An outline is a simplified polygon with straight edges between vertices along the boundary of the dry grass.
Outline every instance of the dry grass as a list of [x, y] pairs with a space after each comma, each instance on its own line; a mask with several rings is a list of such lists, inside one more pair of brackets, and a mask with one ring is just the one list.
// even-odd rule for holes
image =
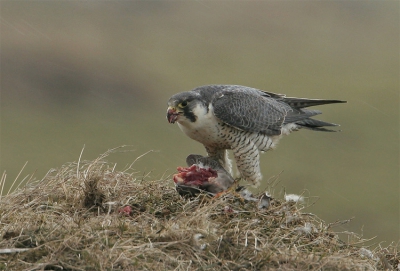
[[[275, 199], [268, 210], [257, 208], [257, 202], [247, 202], [230, 193], [216, 199], [201, 195], [193, 199], [184, 199], [174, 190], [171, 180], [147, 181], [128, 170], [117, 171], [103, 159], [108, 153], [96, 160], [67, 164], [57, 170], [51, 170], [43, 180], [29, 182], [26, 186], [1, 198], [0, 205], [0, 270], [383, 270], [397, 267], [399, 263], [398, 245], [383, 248], [379, 246], [372, 251], [362, 246], [363, 241], [355, 234], [349, 233], [351, 244], [339, 240], [338, 235], [332, 231], [332, 227], [311, 214], [302, 213], [302, 204]], [[123, 206], [132, 207], [129, 215], [120, 211]]]

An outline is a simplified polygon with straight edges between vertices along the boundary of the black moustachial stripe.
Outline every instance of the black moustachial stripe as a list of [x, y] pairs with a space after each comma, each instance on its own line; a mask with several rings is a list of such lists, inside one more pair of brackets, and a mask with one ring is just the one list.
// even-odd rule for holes
[[191, 111], [189, 107], [185, 107], [183, 111], [186, 118], [188, 118], [191, 122], [195, 122], [197, 119], [197, 118], [193, 112], [194, 111]]

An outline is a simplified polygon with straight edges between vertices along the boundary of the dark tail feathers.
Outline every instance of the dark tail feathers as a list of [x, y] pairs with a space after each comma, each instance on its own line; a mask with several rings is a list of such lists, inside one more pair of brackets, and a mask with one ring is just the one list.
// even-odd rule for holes
[[283, 100], [284, 102], [292, 107], [297, 108], [303, 108], [313, 106], [328, 104], [337, 103], [345, 103], [348, 101], [334, 100], [312, 99], [290, 97], [287, 97], [283, 98]]
[[325, 126], [340, 126], [340, 125], [332, 123], [330, 123], [314, 119], [309, 118], [299, 121], [295, 122], [295, 123], [303, 128], [304, 128], [317, 131], [334, 132], [341, 131], [339, 130], [334, 130], [323, 128]]

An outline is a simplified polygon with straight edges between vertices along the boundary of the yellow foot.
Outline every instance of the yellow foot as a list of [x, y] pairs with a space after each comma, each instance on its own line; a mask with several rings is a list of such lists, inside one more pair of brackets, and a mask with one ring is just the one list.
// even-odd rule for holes
[[241, 178], [236, 178], [234, 181], [234, 182], [231, 187], [230, 186], [227, 190], [217, 193], [214, 197], [214, 198], [218, 198], [222, 196], [227, 194], [231, 194], [237, 197], [242, 203], [244, 202], [244, 198], [238, 193], [236, 191], [239, 185]]

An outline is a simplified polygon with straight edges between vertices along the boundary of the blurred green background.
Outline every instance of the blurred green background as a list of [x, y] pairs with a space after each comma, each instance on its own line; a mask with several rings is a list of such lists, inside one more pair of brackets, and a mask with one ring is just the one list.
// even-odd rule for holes
[[207, 84], [237, 84], [250, 86], [290, 96], [348, 100], [347, 104], [329, 105], [319, 108], [324, 112], [320, 119], [341, 124], [342, 133], [321, 133], [303, 130], [283, 139], [277, 149], [262, 155], [261, 167], [265, 181], [281, 172], [276, 190], [319, 197], [318, 202], [305, 211], [315, 213], [328, 222], [356, 217], [351, 223], [334, 229], [338, 231], [354, 231], [368, 238], [377, 237], [374, 242], [399, 240], [399, 1], [105, 1], [1, 1], [1, 171], [7, 174], [6, 192], [24, 164], [29, 161], [18, 181], [31, 174], [40, 179], [52, 168], [56, 168], [67, 162], [77, 161], [84, 144], [83, 159], [91, 160], [107, 150], [122, 145], [131, 145], [135, 151], [111, 155], [108, 159], [122, 169], [146, 151], [155, 150], [134, 165], [139, 174], [150, 174], [151, 178], [162, 179], [174, 172], [177, 166], [182, 166], [188, 153], [206, 154], [202, 146], [185, 136], [176, 125], [168, 124], [165, 117], [167, 100], [173, 94]]

